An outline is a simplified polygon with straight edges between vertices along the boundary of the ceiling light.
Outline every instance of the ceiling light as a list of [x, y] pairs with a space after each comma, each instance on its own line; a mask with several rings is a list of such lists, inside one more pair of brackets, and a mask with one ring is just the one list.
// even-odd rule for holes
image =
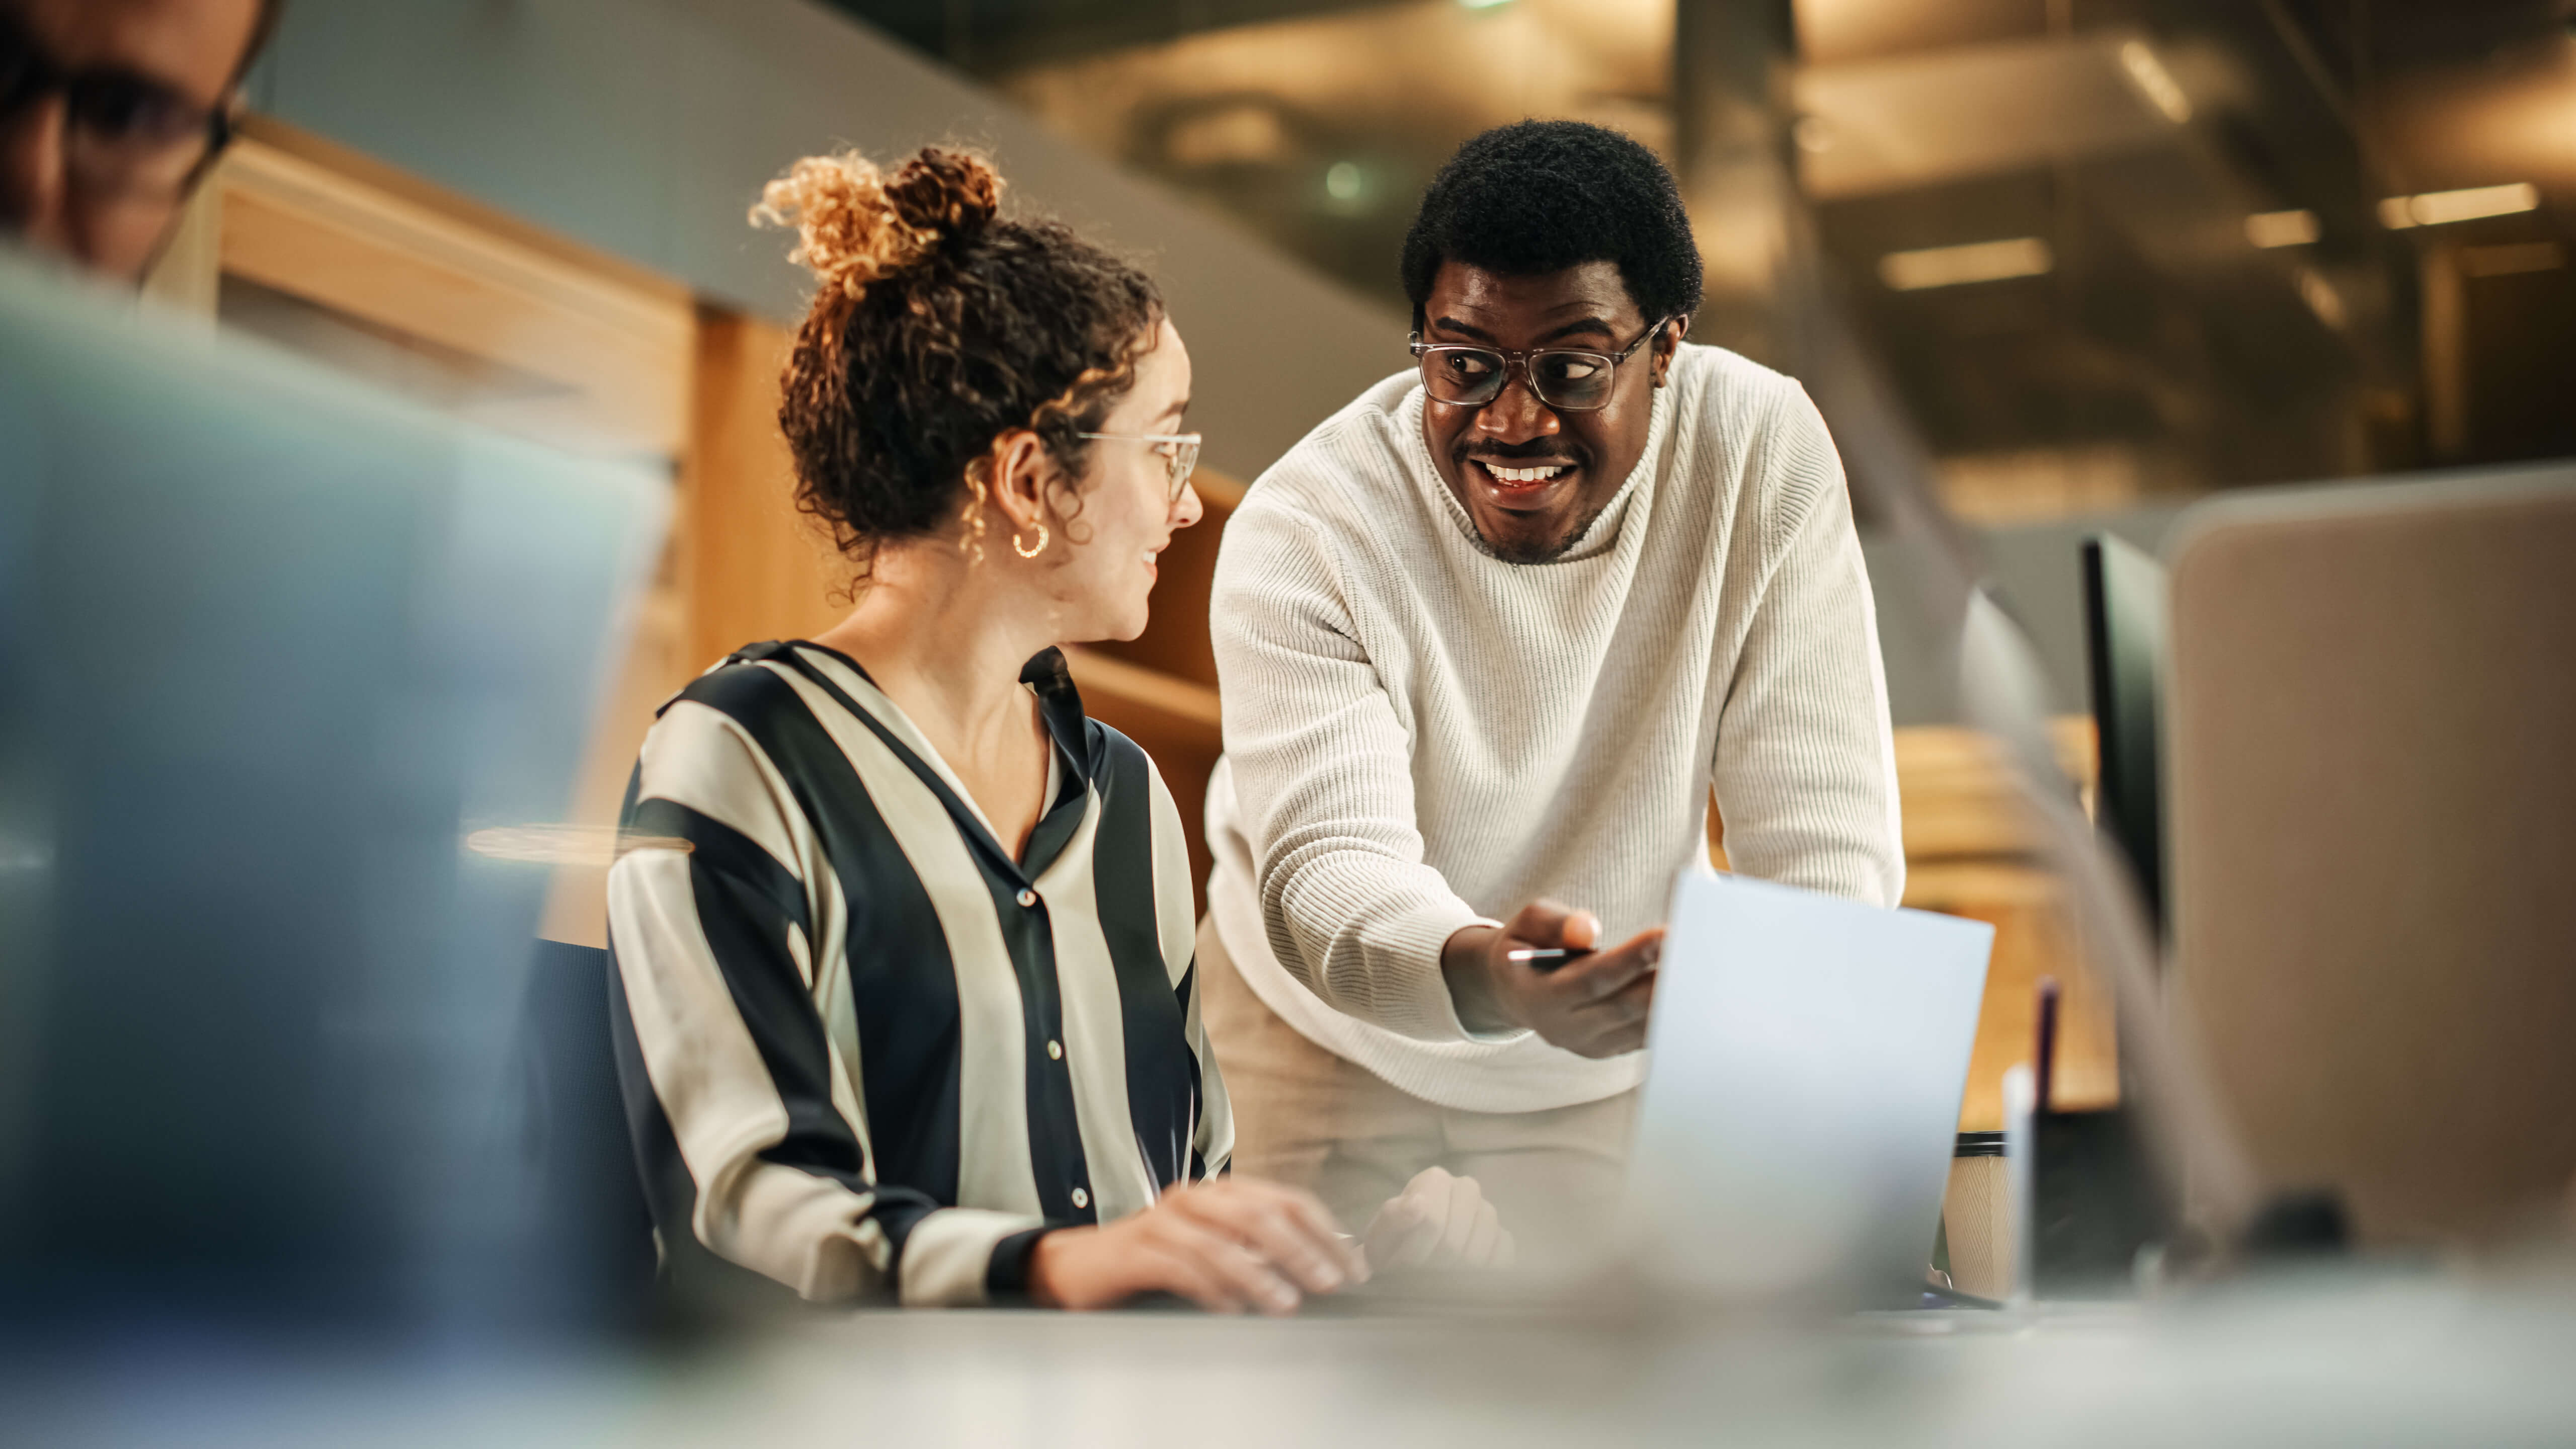
[[2379, 214], [2384, 225], [2392, 229], [2442, 224], [2531, 211], [2539, 207], [2538, 189], [2527, 182], [2504, 185], [2462, 189], [2388, 198], [2379, 203]]
[[1336, 162], [1327, 169], [1324, 182], [1326, 191], [1335, 201], [1348, 202], [1357, 200], [1361, 195], [1365, 183], [1361, 168], [1355, 163], [1346, 160]]
[[1891, 290], [1907, 291], [2042, 275], [2052, 270], [2053, 256], [2045, 240], [2027, 237], [1891, 253], [1881, 258], [1878, 268], [1880, 277]]
[[2342, 331], [2347, 325], [2347, 314], [2341, 297], [2324, 277], [2312, 268], [2302, 265], [2293, 269], [2293, 280], [2300, 296], [2321, 321], [2331, 328]]
[[1288, 154], [1293, 143], [1277, 110], [1265, 103], [1243, 101], [1174, 118], [1163, 138], [1164, 155], [1173, 165], [1186, 168], [1272, 164]]
[[1470, 10], [1486, 10], [1495, 9], [1510, 3], [1510, 0], [1456, 0], [1461, 7]]
[[2317, 241], [2320, 233], [2318, 219], [2312, 211], [2299, 209], [2248, 215], [2243, 226], [2248, 239], [2257, 248], [2274, 248], [2312, 244]]
[[2190, 121], [2193, 112], [2188, 96], [2145, 41], [2132, 39], [2122, 44], [2119, 54], [2122, 65], [2142, 94], [2170, 121], [2178, 125]]

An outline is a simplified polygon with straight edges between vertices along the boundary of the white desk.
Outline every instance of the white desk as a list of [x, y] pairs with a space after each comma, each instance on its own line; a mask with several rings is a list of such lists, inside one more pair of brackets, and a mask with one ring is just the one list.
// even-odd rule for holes
[[1031, 1312], [868, 1313], [793, 1324], [764, 1342], [674, 1360], [630, 1357], [550, 1362], [515, 1353], [390, 1364], [129, 1353], [114, 1365], [14, 1362], [0, 1368], [0, 1422], [10, 1443], [418, 1445], [460, 1449], [526, 1444], [749, 1446], [1023, 1444], [1058, 1446], [1427, 1445], [1580, 1446], [1627, 1443], [2018, 1446], [2576, 1442], [2576, 1265], [2480, 1292], [2435, 1279], [2320, 1279], [2132, 1309], [1901, 1315], [1805, 1327], [1637, 1313], [1582, 1324], [1376, 1315], [1274, 1322], [1167, 1313], [1070, 1316]]

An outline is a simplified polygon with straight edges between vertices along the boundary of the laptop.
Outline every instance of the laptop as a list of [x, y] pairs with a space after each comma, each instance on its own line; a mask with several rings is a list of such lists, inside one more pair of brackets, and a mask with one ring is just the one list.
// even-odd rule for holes
[[1851, 1308], [1905, 1308], [1919, 1305], [1935, 1241], [1993, 937], [1988, 924], [1911, 910], [1890, 910], [1742, 877], [1688, 871], [1675, 888], [1651, 1028], [1652, 1058], [1633, 1149], [1626, 1223], [1632, 1260], [1682, 1296]]
[[0, 256], [0, 1319], [80, 1314], [131, 1323], [249, 1314], [420, 1324], [483, 1291], [512, 1197], [488, 1172], [546, 874], [461, 849], [473, 829], [562, 819], [577, 763], [662, 537], [669, 488], [648, 470], [572, 458], [444, 421], [260, 345], [159, 326], [132, 306]]

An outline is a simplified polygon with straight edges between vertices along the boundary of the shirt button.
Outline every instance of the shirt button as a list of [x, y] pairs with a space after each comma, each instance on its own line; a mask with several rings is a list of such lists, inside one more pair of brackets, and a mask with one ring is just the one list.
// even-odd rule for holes
[[1080, 1187], [1075, 1187], [1071, 1194], [1071, 1202], [1078, 1209], [1087, 1207], [1090, 1199], [1086, 1190]]
[[1047, 1053], [1051, 1060], [1061, 1060], [1063, 1056], [1063, 1048], [1058, 1040], [1050, 1040], [1047, 1044]]
[[1018, 905], [1024, 908], [1033, 907], [1037, 901], [1037, 897], [1033, 890], [1025, 888], [1018, 892], [1016, 899]]

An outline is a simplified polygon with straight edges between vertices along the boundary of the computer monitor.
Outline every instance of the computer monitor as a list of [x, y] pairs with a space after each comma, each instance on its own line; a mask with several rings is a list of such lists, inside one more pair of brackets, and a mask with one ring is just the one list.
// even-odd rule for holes
[[2150, 923], [2160, 934], [2165, 928], [2159, 695], [2165, 645], [2166, 575], [2154, 557], [2112, 534], [2088, 536], [2081, 547], [2091, 705], [2097, 733], [2096, 819], [2101, 830], [2132, 868]]
[[2576, 463], [2264, 493], [2204, 503], [2183, 516], [2170, 549], [2171, 625], [2166, 717], [2174, 987], [2257, 1171], [2270, 1191], [2335, 1190], [2364, 1245], [2476, 1240], [2560, 1221], [2576, 1164], [2576, 746]]
[[462, 428], [347, 384], [263, 346], [178, 331], [0, 256], [0, 1306], [0, 1317], [67, 1312], [125, 1322], [248, 1312], [410, 1322], [436, 1320], [500, 1267], [512, 1189], [489, 1169], [545, 873], [462, 850], [470, 830], [559, 819], [628, 614], [659, 550], [668, 488], [656, 478]]

